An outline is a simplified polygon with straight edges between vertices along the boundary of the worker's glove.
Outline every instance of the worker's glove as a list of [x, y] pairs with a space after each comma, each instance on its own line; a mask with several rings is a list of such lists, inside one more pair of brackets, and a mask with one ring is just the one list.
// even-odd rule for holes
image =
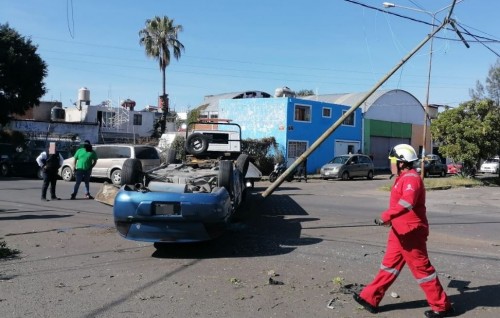
[[385, 222], [381, 219], [380, 218], [376, 218], [374, 221], [374, 222], [376, 225], [383, 226], [387, 225], [386, 222]]

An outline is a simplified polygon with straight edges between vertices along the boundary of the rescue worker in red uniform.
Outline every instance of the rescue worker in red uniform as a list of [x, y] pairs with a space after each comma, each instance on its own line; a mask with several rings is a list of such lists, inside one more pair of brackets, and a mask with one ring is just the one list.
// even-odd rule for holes
[[425, 189], [422, 178], [413, 168], [413, 162], [418, 159], [415, 150], [410, 145], [401, 144], [394, 147], [389, 156], [397, 159], [397, 176], [391, 191], [389, 208], [381, 214], [380, 218], [375, 219], [375, 224], [391, 227], [389, 232], [386, 251], [382, 261], [380, 269], [373, 281], [358, 294], [353, 295], [354, 299], [367, 310], [372, 313], [377, 313], [379, 304], [388, 289], [396, 279], [406, 263], [414, 277], [424, 292], [431, 310], [425, 311], [425, 317], [449, 317], [455, 314], [454, 310], [438, 278], [437, 274], [428, 257], [426, 242], [429, 232], [428, 222], [426, 217], [425, 194]]

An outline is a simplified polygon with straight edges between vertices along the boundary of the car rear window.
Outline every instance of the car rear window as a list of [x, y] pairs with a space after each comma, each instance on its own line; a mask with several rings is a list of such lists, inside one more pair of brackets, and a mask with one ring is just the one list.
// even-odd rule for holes
[[154, 147], [135, 147], [135, 157], [138, 159], [144, 159], [142, 160], [149, 159], [160, 159], [159, 155], [157, 151]]

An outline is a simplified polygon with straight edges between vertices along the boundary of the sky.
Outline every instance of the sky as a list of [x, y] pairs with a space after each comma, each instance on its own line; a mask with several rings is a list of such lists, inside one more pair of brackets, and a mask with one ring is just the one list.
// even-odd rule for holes
[[[252, 90], [264, 91], [273, 95], [276, 88], [287, 86], [295, 91], [312, 90], [318, 94], [355, 93], [369, 91], [431, 32], [433, 17], [439, 25], [448, 13], [448, 9], [441, 10], [452, 4], [452, 0], [395, 0], [396, 7], [387, 9], [378, 0], [260, 0], [246, 1], [224, 0], [84, 0], [0, 0], [0, 23], [6, 23], [38, 46], [38, 53], [48, 66], [48, 75], [44, 80], [47, 92], [42, 101], [61, 101], [64, 107], [71, 107], [77, 99], [79, 89], [85, 87], [90, 90], [91, 106], [110, 99], [115, 107], [126, 98], [136, 101], [138, 111], [148, 105], [155, 105], [162, 90], [162, 76], [157, 61], [146, 56], [144, 49], [139, 43], [139, 32], [145, 25], [145, 21], [156, 16], [167, 16], [183, 28], [177, 39], [186, 47], [179, 60], [173, 58], [166, 71], [166, 87], [171, 107], [178, 112], [188, 111], [202, 104], [205, 96]], [[429, 95], [429, 104], [456, 106], [470, 99], [469, 90], [476, 87], [476, 81], [485, 82], [489, 69], [495, 64], [500, 53], [500, 0], [464, 0], [455, 6], [452, 16], [470, 46], [466, 47], [451, 28], [441, 30], [432, 41], [433, 48]], [[403, 89], [414, 95], [422, 104], [426, 103], [429, 68], [430, 40], [379, 89]], [[412, 18], [405, 18], [387, 13], [382, 10]]]

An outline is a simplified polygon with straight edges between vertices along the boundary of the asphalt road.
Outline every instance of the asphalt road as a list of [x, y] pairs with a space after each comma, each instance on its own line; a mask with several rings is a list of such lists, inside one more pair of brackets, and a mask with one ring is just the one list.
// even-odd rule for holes
[[[68, 200], [74, 184], [59, 181], [57, 194], [66, 200], [40, 202], [41, 181], [24, 179], [0, 179], [0, 236], [10, 248], [21, 250], [20, 258], [0, 261], [0, 317], [324, 317], [373, 317], [352, 301], [351, 291], [370, 281], [378, 269], [384, 249], [387, 228], [373, 226], [373, 220], [387, 205], [389, 193], [379, 189], [390, 182], [385, 175], [372, 180], [330, 181], [312, 180], [308, 183], [286, 182], [264, 201], [260, 194], [267, 188], [269, 182], [259, 182], [244, 208], [242, 220], [233, 224], [223, 236], [216, 240], [202, 244], [174, 245], [162, 252], [156, 251], [152, 244], [125, 240], [116, 233], [113, 225], [112, 208], [92, 200], [83, 199], [83, 186], [78, 200]], [[500, 219], [500, 188], [481, 187], [428, 192], [428, 215], [431, 225], [429, 248], [432, 263], [438, 270], [440, 279], [461, 317], [500, 317], [500, 238], [498, 234]], [[386, 294], [377, 317], [422, 317], [427, 307], [424, 296], [408, 270], [404, 270], [389, 291], [397, 293], [398, 299]], [[92, 182], [91, 189], [94, 194], [101, 184]]]

